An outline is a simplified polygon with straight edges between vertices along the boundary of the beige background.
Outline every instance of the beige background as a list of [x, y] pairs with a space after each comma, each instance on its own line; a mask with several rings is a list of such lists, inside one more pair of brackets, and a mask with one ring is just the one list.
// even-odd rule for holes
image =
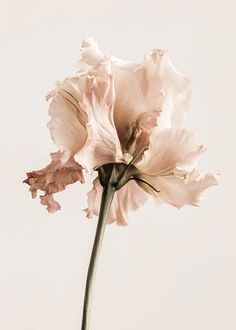
[[144, 53], [154, 48], [167, 48], [171, 58], [177, 69], [193, 79], [193, 97], [186, 127], [197, 132], [200, 140], [209, 148], [198, 166], [203, 170], [223, 173], [220, 185], [210, 190], [201, 208], [187, 207], [177, 210], [169, 206], [155, 207], [151, 202], [132, 215], [128, 228], [119, 228], [112, 225], [107, 227], [96, 282], [91, 320], [91, 330], [232, 330], [236, 327], [236, 242], [235, 129], [235, 90], [236, 58], [235, 35], [236, 30], [234, 1], [226, 0], [132, 1], [124, 0], [116, 1], [31, 0], [0, 0], [0, 85], [1, 128], [0, 132], [1, 156], [0, 304], [0, 330], [80, 330], [82, 302], [87, 266], [97, 221], [87, 221], [82, 211], [86, 206], [86, 194], [91, 184], [71, 186], [57, 197], [64, 209], [54, 215], [49, 215], [37, 200], [32, 201], [25, 185], [21, 184], [25, 171], [40, 168], [49, 162], [49, 152], [56, 149], [50, 140], [47, 128], [47, 105], [43, 96], [52, 87], [55, 80], [71, 73], [78, 58], [81, 40], [88, 35], [94, 35], [103, 51], [128, 60], [138, 60], [143, 58]]

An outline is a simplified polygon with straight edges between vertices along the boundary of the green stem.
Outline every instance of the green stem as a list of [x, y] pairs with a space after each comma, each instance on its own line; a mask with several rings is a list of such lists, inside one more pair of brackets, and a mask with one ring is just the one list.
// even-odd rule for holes
[[93, 285], [96, 271], [96, 267], [98, 262], [100, 252], [105, 229], [107, 220], [108, 213], [112, 202], [113, 196], [114, 198], [115, 189], [109, 182], [103, 189], [103, 191], [100, 210], [98, 222], [91, 256], [87, 275], [86, 286], [84, 300], [83, 314], [82, 321], [82, 325], [81, 330], [89, 330], [89, 318], [91, 306], [91, 302]]

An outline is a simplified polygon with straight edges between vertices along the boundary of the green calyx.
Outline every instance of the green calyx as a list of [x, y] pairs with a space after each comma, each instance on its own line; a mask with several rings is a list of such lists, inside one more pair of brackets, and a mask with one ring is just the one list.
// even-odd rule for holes
[[103, 187], [110, 185], [115, 191], [120, 189], [121, 188], [131, 179], [136, 175], [138, 175], [139, 171], [135, 166], [131, 164], [117, 163], [110, 163], [102, 166], [98, 169], [98, 173], [100, 182]]
[[123, 187], [128, 181], [133, 180], [143, 189], [148, 193], [153, 196], [160, 192], [148, 182], [142, 173], [131, 163], [127, 164], [121, 163], [110, 163], [102, 166], [98, 169], [98, 173], [100, 184], [104, 187], [110, 186], [114, 191], [116, 191]]

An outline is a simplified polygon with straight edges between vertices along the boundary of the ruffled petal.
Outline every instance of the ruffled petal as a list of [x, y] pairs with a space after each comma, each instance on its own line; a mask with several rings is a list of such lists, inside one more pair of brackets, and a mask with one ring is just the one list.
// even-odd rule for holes
[[83, 148], [75, 155], [75, 159], [86, 169], [90, 171], [105, 164], [115, 162], [123, 162], [123, 155], [121, 149], [120, 143], [114, 123], [113, 118], [113, 108], [115, 95], [113, 77], [110, 68], [110, 61], [108, 58], [93, 69], [90, 74], [86, 79], [86, 87], [84, 91], [82, 102], [83, 102], [83, 108], [88, 117], [88, 122], [86, 126], [88, 136]]
[[[135, 211], [145, 203], [148, 198], [148, 194], [143, 191], [135, 182], [129, 181], [128, 183], [115, 193], [110, 210], [108, 217], [107, 223], [112, 223], [116, 221], [117, 225], [123, 226], [127, 225], [127, 220], [131, 211]], [[88, 194], [88, 207], [85, 211], [88, 218], [92, 218], [93, 215], [98, 216], [100, 207], [102, 193], [103, 189], [100, 184], [98, 179], [94, 180], [93, 188]]]
[[[129, 152], [128, 148], [130, 145], [130, 138], [137, 134], [137, 127], [139, 123], [140, 116], [147, 113], [155, 114], [155, 124], [150, 131], [157, 125], [162, 128], [181, 126], [185, 117], [189, 104], [191, 89], [191, 83], [188, 78], [178, 73], [171, 62], [166, 51], [158, 49], [154, 49], [151, 53], [146, 55], [144, 61], [140, 62], [126, 62], [111, 56], [112, 68], [112, 73], [114, 77], [114, 85], [116, 97], [115, 99], [114, 116], [115, 123], [123, 150]], [[94, 65], [98, 65], [104, 60], [105, 56], [98, 48], [96, 41], [92, 38], [86, 38], [82, 43], [82, 57], [79, 63], [79, 72], [86, 72]], [[145, 132], [145, 144], [149, 139], [150, 132]], [[140, 127], [139, 131], [140, 135], [142, 131]]]
[[204, 175], [194, 170], [192, 173], [183, 178], [173, 176], [161, 177], [156, 178], [155, 183], [156, 187], [161, 191], [157, 196], [164, 201], [178, 208], [187, 205], [199, 206], [202, 200], [204, 191], [211, 186], [218, 184], [218, 176], [208, 174]]
[[140, 163], [136, 165], [140, 171], [146, 174], [151, 176], [164, 175], [173, 175], [175, 171], [182, 170], [182, 171], [191, 172], [196, 165], [197, 161], [199, 157], [205, 150], [203, 146], [198, 143], [196, 137], [194, 133], [186, 131], [185, 129], [171, 128], [170, 129], [158, 130], [152, 135], [149, 150], [146, 151], [143, 159]]
[[159, 61], [154, 62], [151, 57], [145, 59], [144, 63], [130, 63], [114, 60], [112, 68], [114, 75], [114, 79], [116, 95], [114, 117], [117, 129], [122, 145], [126, 149], [127, 134], [130, 130], [130, 127], [135, 126], [139, 117], [147, 112], [155, 112], [158, 118], [163, 107], [164, 98], [162, 78], [159, 73], [159, 69], [162, 53], [160, 52]]
[[87, 138], [87, 131], [86, 127], [87, 121], [87, 116], [81, 106], [81, 96], [80, 89], [82, 82], [80, 77], [66, 78], [62, 83], [58, 83], [57, 87], [47, 95], [47, 99], [52, 98], [49, 108], [49, 115], [51, 119], [48, 124], [52, 138], [55, 144], [59, 149], [63, 156], [62, 160], [65, 162], [74, 156], [83, 146]]
[[64, 190], [68, 184], [71, 184], [77, 181], [84, 183], [84, 180], [81, 166], [72, 159], [68, 160], [65, 164], [61, 161], [62, 155], [59, 153], [51, 153], [52, 161], [49, 165], [44, 168], [40, 170], [34, 171], [27, 173], [27, 179], [23, 181], [30, 186], [30, 190], [33, 198], [35, 198], [38, 190], [44, 191], [45, 195], [44, 196], [40, 196], [42, 205], [47, 205], [48, 211], [52, 213], [59, 209], [60, 209], [60, 205], [53, 199], [53, 194], [58, 192]]
[[130, 63], [114, 60], [113, 67], [115, 82], [116, 99], [115, 106], [115, 122], [120, 138], [123, 144], [127, 128], [135, 122], [140, 114], [151, 111], [156, 111], [158, 115], [157, 125], [162, 128], [180, 126], [184, 119], [189, 103], [191, 88], [191, 84], [189, 79], [179, 74], [173, 66], [169, 59], [166, 51], [156, 49], [151, 52], [151, 54], [147, 55], [143, 63]]
[[78, 63], [78, 67], [80, 71], [83, 68], [85, 68], [84, 64], [87, 65], [91, 66], [95, 66], [105, 59], [105, 56], [99, 49], [96, 42], [93, 37], [87, 37], [82, 41], [81, 50], [81, 59]]
[[183, 129], [172, 128], [156, 132], [155, 136], [152, 136], [149, 150], [145, 152], [143, 159], [136, 166], [142, 174], [138, 175], [138, 179], [144, 180], [138, 183], [143, 189], [153, 196], [179, 208], [187, 204], [194, 205], [198, 205], [201, 199], [201, 194], [209, 187], [217, 184], [217, 176], [208, 174], [206, 175], [199, 174], [195, 169], [197, 161], [202, 152], [205, 150], [203, 146], [198, 144], [194, 134]]
[[59, 210], [61, 209], [60, 204], [54, 200], [54, 199], [53, 195], [49, 194], [48, 195], [40, 196], [41, 204], [47, 206], [47, 211], [50, 213], [54, 213]]
[[96, 66], [91, 68], [84, 74], [79, 75], [75, 77], [67, 78], [61, 83], [59, 83], [56, 89], [49, 93], [48, 98], [52, 98], [49, 109], [49, 113], [51, 119], [48, 125], [53, 139], [55, 143], [63, 154], [63, 160], [64, 162], [73, 157], [77, 160], [80, 165], [89, 171], [104, 164], [111, 162], [123, 162], [123, 156], [119, 140], [114, 123], [113, 116], [113, 108], [115, 95], [113, 77], [111, 71], [110, 60], [107, 58]]
[[160, 70], [163, 81], [163, 90], [165, 97], [161, 114], [158, 123], [159, 128], [174, 127], [181, 127], [186, 117], [187, 111], [189, 108], [192, 87], [191, 80], [187, 77], [179, 73], [174, 66], [170, 60], [168, 56], [167, 52], [164, 52]]

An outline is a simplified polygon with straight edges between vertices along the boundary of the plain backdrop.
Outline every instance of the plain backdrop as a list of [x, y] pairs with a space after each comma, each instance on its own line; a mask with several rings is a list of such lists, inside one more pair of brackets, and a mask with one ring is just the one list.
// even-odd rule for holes
[[38, 169], [49, 163], [49, 152], [57, 150], [51, 141], [46, 124], [48, 119], [45, 95], [53, 86], [56, 80], [74, 72], [76, 62], [79, 58], [80, 44], [84, 37], [93, 35], [104, 52], [128, 60], [142, 60], [145, 53], [154, 48], [168, 49], [171, 60], [179, 70], [193, 80], [193, 96], [185, 127], [196, 132], [201, 142], [208, 147], [199, 164], [200, 170], [223, 174], [219, 186], [209, 189], [201, 208], [185, 207], [179, 210], [167, 205], [156, 207], [151, 201], [131, 216], [128, 227], [122, 228], [113, 225], [107, 226], [95, 285], [90, 330], [236, 330], [236, 192], [235, 178], [236, 98], [236, 46], [236, 8], [233, 0], [189, 0], [132, 1], [30, 0], [0, 0], [0, 108], [1, 114], [0, 147], [1, 154], [0, 201], [0, 330], [80, 330], [84, 288], [87, 268], [97, 220], [87, 220], [82, 210], [86, 207], [86, 193], [91, 187], [92, 177], [85, 185], [75, 184], [56, 196], [62, 206], [62, 211], [49, 215], [37, 199], [32, 201], [27, 186], [22, 184], [26, 171]]

